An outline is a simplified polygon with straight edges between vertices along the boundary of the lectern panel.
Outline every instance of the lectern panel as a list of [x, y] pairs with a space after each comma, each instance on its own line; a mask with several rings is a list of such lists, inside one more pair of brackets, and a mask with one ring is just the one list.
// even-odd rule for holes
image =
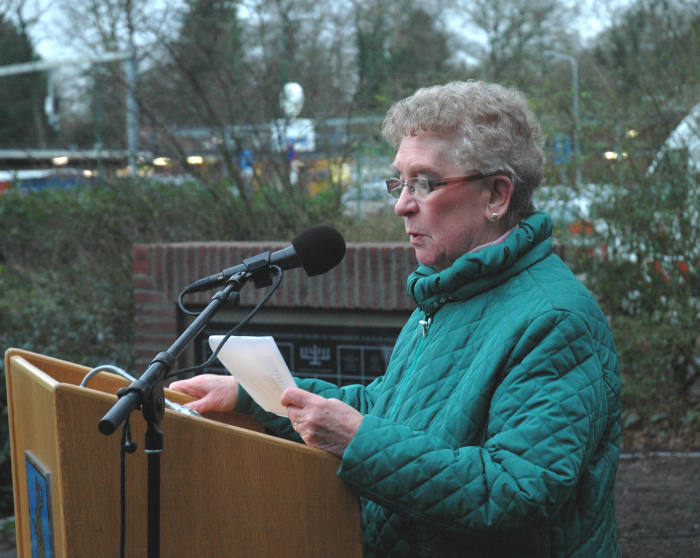
[[[52, 475], [51, 496], [54, 543], [54, 547], [58, 556], [63, 556], [62, 510], [60, 505], [61, 487], [56, 480], [59, 475], [57, 425], [54, 411], [53, 390], [58, 384], [55, 380], [16, 355], [9, 366], [6, 366], [8, 403], [10, 418], [10, 428], [15, 512], [17, 531], [18, 557], [31, 556], [32, 547], [31, 540], [32, 517], [30, 517], [28, 488], [27, 477], [26, 452], [30, 452]], [[45, 501], [47, 506], [49, 498], [45, 495]]]
[[[181, 558], [271, 556], [290, 558], [360, 557], [362, 553], [358, 496], [335, 476], [341, 461], [325, 452], [249, 430], [206, 419], [195, 418], [168, 410], [162, 423], [165, 450], [162, 455], [161, 502], [161, 554]], [[115, 555], [119, 546], [119, 432], [107, 437], [98, 432], [98, 422], [117, 400], [113, 394], [76, 386], [87, 369], [36, 355], [14, 350], [7, 353], [8, 386], [19, 556], [31, 556], [31, 522], [28, 516], [26, 466], [22, 457], [27, 449], [44, 465], [51, 479], [55, 556], [62, 557]], [[140, 413], [131, 415], [132, 434], [140, 449], [127, 457], [127, 556], [146, 556], [147, 510], [147, 459], [142, 449], [146, 425]], [[120, 378], [107, 378], [95, 384], [110, 391], [125, 380]], [[50, 374], [38, 369], [44, 363]]]

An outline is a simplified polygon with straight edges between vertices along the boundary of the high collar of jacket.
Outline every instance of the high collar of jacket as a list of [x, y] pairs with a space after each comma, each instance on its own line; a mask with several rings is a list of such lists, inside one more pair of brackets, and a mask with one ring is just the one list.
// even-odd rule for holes
[[519, 228], [514, 231], [501, 243], [490, 246], [476, 252], [466, 254], [456, 260], [452, 266], [440, 272], [431, 267], [421, 266], [409, 276], [408, 283], [409, 294], [420, 308], [427, 313], [432, 313], [447, 302], [467, 300], [504, 282], [549, 255], [553, 249], [551, 241], [552, 225], [549, 215], [543, 212], [539, 212], [522, 221]]

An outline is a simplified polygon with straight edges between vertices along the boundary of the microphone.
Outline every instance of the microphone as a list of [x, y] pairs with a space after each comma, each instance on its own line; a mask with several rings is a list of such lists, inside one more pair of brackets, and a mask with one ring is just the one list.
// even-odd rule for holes
[[229, 278], [238, 273], [247, 272], [252, 272], [275, 265], [284, 270], [302, 267], [309, 277], [320, 275], [329, 271], [341, 262], [345, 255], [346, 247], [344, 239], [339, 231], [331, 226], [323, 225], [318, 225], [304, 230], [295, 236], [291, 246], [273, 253], [267, 252], [248, 258], [241, 264], [224, 270], [220, 273], [201, 279], [189, 285], [184, 289], [184, 293], [193, 293], [205, 291], [225, 284]]

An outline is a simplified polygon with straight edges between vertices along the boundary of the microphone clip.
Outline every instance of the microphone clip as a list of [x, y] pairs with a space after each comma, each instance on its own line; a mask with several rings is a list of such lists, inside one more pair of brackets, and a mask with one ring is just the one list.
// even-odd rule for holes
[[247, 267], [247, 271], [250, 275], [254, 283], [256, 289], [267, 287], [272, 285], [271, 270], [271, 253], [268, 251], [265, 252], [244, 260], [243, 264]]

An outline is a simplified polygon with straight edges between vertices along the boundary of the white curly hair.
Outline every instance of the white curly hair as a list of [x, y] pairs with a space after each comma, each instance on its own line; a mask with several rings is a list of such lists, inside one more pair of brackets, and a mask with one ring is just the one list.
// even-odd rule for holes
[[509, 176], [514, 186], [514, 190], [504, 224], [511, 227], [535, 211], [532, 199], [533, 192], [543, 181], [545, 158], [543, 149], [545, 136], [523, 93], [514, 88], [480, 81], [471, 80], [466, 82], [456, 82], [419, 89], [411, 96], [395, 104], [387, 113], [382, 130], [385, 137], [396, 151], [405, 136], [418, 136], [423, 130], [453, 135], [454, 141], [451, 156], [454, 162], [466, 172], [479, 172], [485, 174], [503, 172]]

